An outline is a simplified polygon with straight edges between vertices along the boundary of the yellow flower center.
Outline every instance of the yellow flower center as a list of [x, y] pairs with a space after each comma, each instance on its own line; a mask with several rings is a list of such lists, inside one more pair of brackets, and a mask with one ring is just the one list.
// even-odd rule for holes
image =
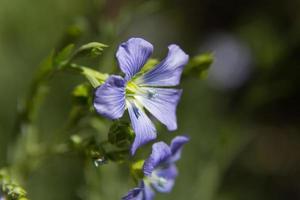
[[126, 86], [126, 94], [129, 95], [127, 94], [131, 95], [136, 93], [139, 89], [138, 85], [136, 85], [133, 81], [129, 81]]

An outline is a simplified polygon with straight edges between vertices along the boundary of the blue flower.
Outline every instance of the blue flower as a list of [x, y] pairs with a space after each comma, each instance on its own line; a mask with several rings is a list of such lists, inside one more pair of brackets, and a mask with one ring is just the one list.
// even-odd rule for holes
[[117, 75], [110, 76], [103, 85], [99, 86], [95, 91], [94, 106], [98, 113], [110, 119], [117, 119], [123, 116], [125, 109], [128, 109], [132, 127], [135, 133], [135, 139], [131, 148], [131, 154], [134, 154], [137, 148], [156, 138], [156, 131], [155, 127], [144, 111], [145, 108], [171, 131], [177, 130], [176, 110], [182, 91], [178, 89], [166, 88], [172, 86], [176, 86], [179, 84], [182, 71], [184, 66], [188, 61], [188, 55], [183, 52], [179, 46], [173, 44], [168, 47], [169, 51], [167, 57], [158, 64], [153, 69], [141, 74], [141, 70], [153, 52], [153, 46], [148, 42], [140, 38], [131, 38], [126, 42], [121, 44], [118, 49], [116, 55], [120, 69], [125, 74], [124, 78]]
[[139, 186], [128, 192], [128, 194], [121, 199], [124, 200], [152, 200], [154, 197], [154, 190], [163, 193], [167, 193], [171, 191], [173, 187], [176, 178], [178, 174], [175, 162], [180, 159], [182, 148], [185, 143], [189, 141], [188, 137], [182, 136], [176, 136], [172, 141], [170, 146], [162, 142], [155, 143], [152, 147], [152, 153], [148, 159], [145, 162], [143, 167], [144, 177]]
[[[3, 196], [5, 195], [1, 193], [1, 189], [0, 191], [0, 200], [6, 200], [5, 196]], [[1, 184], [0, 186], [1, 188]]]

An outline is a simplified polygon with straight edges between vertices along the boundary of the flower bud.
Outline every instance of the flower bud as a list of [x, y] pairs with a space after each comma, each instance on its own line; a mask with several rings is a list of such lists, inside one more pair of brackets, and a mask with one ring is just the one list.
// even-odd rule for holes
[[86, 44], [82, 46], [76, 51], [74, 56], [77, 57], [91, 56], [94, 57], [102, 54], [104, 48], [108, 47], [107, 45], [100, 43], [96, 42], [93, 42]]
[[130, 126], [131, 125], [127, 122], [121, 121], [117, 121], [111, 126], [108, 135], [108, 141], [112, 144], [120, 148], [129, 148], [134, 138], [134, 133]]

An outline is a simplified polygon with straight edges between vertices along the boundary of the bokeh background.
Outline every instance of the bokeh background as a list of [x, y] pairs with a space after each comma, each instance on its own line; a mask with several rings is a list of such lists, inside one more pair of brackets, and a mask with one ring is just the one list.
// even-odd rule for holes
[[[215, 59], [205, 79], [185, 78], [181, 85], [184, 91], [178, 110], [179, 130], [174, 133], [161, 133], [160, 138], [170, 139], [176, 134], [186, 133], [191, 136], [191, 141], [184, 150], [182, 159], [178, 163], [180, 174], [171, 195], [158, 195], [157, 199], [188, 200], [300, 200], [300, 81], [300, 21], [300, 0], [279, 1], [261, 0], [244, 1], [240, 0], [162, 0], [158, 1], [100, 0], [0, 0], [0, 166], [5, 166], [11, 139], [18, 103], [28, 90], [32, 77], [40, 62], [48, 55], [51, 50], [71, 41], [81, 44], [92, 41], [98, 41], [109, 45], [95, 67], [108, 71], [115, 64], [114, 55], [117, 45], [131, 37], [142, 37], [154, 44], [155, 50], [154, 57], [163, 58], [167, 52], [167, 44], [177, 43], [191, 56], [206, 52], [213, 52]], [[30, 175], [26, 187], [32, 200], [118, 199], [134, 186], [124, 168], [113, 163], [96, 168], [91, 164], [89, 175], [85, 176], [82, 163], [75, 155], [50, 157]], [[70, 108], [72, 88], [83, 79], [74, 75], [60, 75], [51, 81], [51, 89], [39, 117], [39, 124], [43, 141], [51, 141], [55, 136], [55, 128], [60, 127]], [[88, 185], [90, 193], [83, 198], [82, 191]]]

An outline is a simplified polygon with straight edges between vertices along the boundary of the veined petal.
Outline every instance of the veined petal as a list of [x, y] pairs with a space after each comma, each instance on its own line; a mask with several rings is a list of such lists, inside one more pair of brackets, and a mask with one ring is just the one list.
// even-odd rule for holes
[[152, 145], [152, 152], [149, 158], [145, 161], [143, 169], [144, 174], [147, 176], [151, 177], [153, 170], [160, 165], [164, 164], [171, 156], [171, 150], [169, 146], [166, 143], [162, 142], [158, 142]]
[[122, 200], [143, 200], [143, 189], [141, 188], [135, 188], [131, 190], [127, 193], [127, 195], [123, 197], [122, 196]]
[[144, 184], [144, 199], [142, 200], [152, 200], [153, 199], [155, 194], [153, 190], [150, 185], [146, 184]]
[[140, 185], [140, 187], [132, 189], [132, 190], [127, 193], [128, 194], [121, 199], [123, 200], [152, 200], [154, 197], [154, 192], [151, 187], [147, 184], [146, 184], [142, 181]]
[[178, 173], [176, 165], [173, 163], [169, 163], [171, 164], [166, 164], [162, 166], [164, 167], [160, 167], [156, 169], [155, 170], [154, 172], [156, 176], [161, 177], [167, 179], [175, 179], [177, 177]]
[[138, 95], [136, 95], [136, 99], [138, 99], [148, 111], [160, 121], [167, 126], [168, 130], [172, 131], [177, 129], [177, 124], [176, 111], [177, 105], [180, 99], [182, 92], [182, 90], [175, 89], [159, 88], [155, 88], [143, 87], [143, 88], [145, 92]]
[[94, 101], [93, 103], [96, 111], [100, 114], [110, 119], [116, 119], [121, 118], [125, 110], [125, 81], [122, 77], [113, 75], [108, 78], [104, 84], [98, 87], [95, 91]]
[[175, 86], [179, 84], [184, 65], [186, 65], [188, 61], [189, 57], [180, 47], [174, 44], [168, 47], [169, 51], [167, 57], [161, 62], [151, 70], [142, 76], [136, 79], [136, 80], [139, 85], [152, 86]]
[[153, 52], [153, 48], [152, 44], [151, 44], [145, 40], [140, 38], [132, 38], [125, 42], [120, 45], [116, 54], [120, 69], [126, 74], [125, 79], [128, 80], [132, 78], [137, 72], [139, 72]]
[[181, 150], [182, 152], [183, 145], [189, 141], [189, 138], [185, 136], [179, 136], [175, 137], [172, 141], [170, 146], [172, 154], [172, 156], [170, 162], [174, 162], [180, 159], [181, 155]]
[[164, 168], [160, 168], [156, 169], [152, 173], [151, 183], [154, 188], [159, 192], [166, 193], [171, 192], [175, 182], [175, 178], [177, 177], [178, 173], [177, 169], [175, 165], [176, 164], [167, 164]]
[[131, 154], [133, 155], [137, 149], [139, 147], [143, 145], [156, 138], [156, 131], [155, 127], [151, 121], [140, 106], [138, 106], [136, 102], [133, 100], [128, 100], [127, 106], [128, 106], [129, 115], [131, 120], [132, 127], [135, 133], [135, 138], [131, 148]]
[[157, 191], [163, 193], [167, 193], [171, 192], [172, 189], [174, 185], [175, 181], [174, 179], [163, 179], [165, 180], [157, 181], [153, 182], [152, 185]]

